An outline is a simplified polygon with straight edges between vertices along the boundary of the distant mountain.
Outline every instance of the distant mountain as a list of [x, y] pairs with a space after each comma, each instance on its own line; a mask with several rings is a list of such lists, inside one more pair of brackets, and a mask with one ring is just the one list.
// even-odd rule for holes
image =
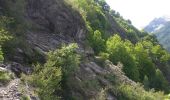
[[148, 25], [143, 29], [146, 31], [152, 34], [155, 34], [156, 35], [158, 40], [159, 40], [160, 44], [162, 44], [164, 47], [165, 48], [169, 51], [170, 51], [170, 43], [169, 45], [170, 41], [170, 17], [166, 17], [168, 16], [164, 17], [156, 18], [154, 20], [149, 23], [149, 25]]
[[156, 18], [152, 21], [148, 24], [150, 25], [148, 25], [143, 29], [146, 31], [150, 33], [154, 33], [155, 32], [163, 27], [164, 27], [165, 24], [170, 21], [170, 17], [166, 16], [163, 17], [157, 18]]

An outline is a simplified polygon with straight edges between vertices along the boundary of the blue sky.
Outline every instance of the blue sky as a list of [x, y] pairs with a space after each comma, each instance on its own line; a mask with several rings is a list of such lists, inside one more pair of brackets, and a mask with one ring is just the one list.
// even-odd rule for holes
[[119, 12], [125, 19], [129, 19], [131, 20], [133, 25], [140, 29], [147, 25], [149, 22], [155, 18], [163, 16], [170, 16], [170, 0], [106, 0], [106, 1], [111, 7], [113, 9]]

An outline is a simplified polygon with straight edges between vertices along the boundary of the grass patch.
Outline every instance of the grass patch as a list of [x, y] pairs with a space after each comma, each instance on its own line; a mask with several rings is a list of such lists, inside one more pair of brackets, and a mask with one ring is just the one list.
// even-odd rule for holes
[[8, 83], [13, 77], [14, 76], [10, 73], [5, 71], [0, 71], [0, 84], [4, 85]]

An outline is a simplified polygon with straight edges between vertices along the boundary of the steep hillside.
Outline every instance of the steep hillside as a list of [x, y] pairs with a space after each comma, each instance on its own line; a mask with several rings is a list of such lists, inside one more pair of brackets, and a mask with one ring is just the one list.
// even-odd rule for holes
[[[163, 100], [170, 97], [167, 96], [170, 90], [169, 84], [170, 80], [170, 66], [168, 62], [170, 61], [170, 54], [159, 45], [155, 37], [152, 36], [138, 30], [132, 25], [130, 20], [125, 20], [118, 12], [111, 10], [108, 4], [103, 0], [0, 0], [0, 70], [0, 89], [3, 89], [0, 93], [0, 99], [11, 100], [19, 99], [24, 100], [103, 100]], [[151, 90], [152, 88], [156, 91]]]

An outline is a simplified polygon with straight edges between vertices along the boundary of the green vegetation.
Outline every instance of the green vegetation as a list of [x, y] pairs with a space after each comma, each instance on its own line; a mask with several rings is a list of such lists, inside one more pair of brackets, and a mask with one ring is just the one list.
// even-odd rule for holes
[[1, 51], [1, 46], [0, 49], [0, 63], [2, 63], [4, 59], [2, 49]]
[[[44, 65], [40, 65], [38, 64], [35, 68], [34, 74], [28, 77], [27, 79], [30, 83], [33, 86], [37, 88], [37, 92], [41, 100], [57, 100], [60, 98], [56, 94], [68, 95], [70, 94], [66, 94], [69, 92], [68, 88], [69, 84], [69, 82], [67, 82], [70, 75], [72, 75], [74, 71], [78, 68], [79, 60], [79, 55], [76, 54], [75, 50], [77, 47], [77, 45], [75, 44], [71, 44], [68, 46], [64, 46], [60, 49], [55, 50], [48, 53], [47, 61]], [[61, 91], [64, 90], [63, 92]], [[67, 93], [65, 93], [66, 91]]]
[[[160, 46], [158, 42], [155, 37], [149, 35], [145, 32], [143, 31], [139, 31], [132, 25], [130, 20], [124, 20], [122, 16], [117, 12], [113, 10], [111, 10], [107, 3], [103, 0], [70, 0], [66, 2], [69, 2], [73, 7], [73, 8], [80, 12], [80, 13], [84, 19], [87, 28], [89, 32], [89, 33], [88, 39], [90, 44], [95, 52], [95, 54], [101, 56], [103, 62], [104, 61], [108, 59], [114, 63], [115, 64], [119, 63], [120, 61], [123, 65], [123, 70], [128, 77], [133, 80], [137, 82], [143, 83], [146, 90], [153, 88], [158, 91], [162, 91], [169, 92], [169, 85], [165, 76], [167, 77], [169, 72], [170, 66], [168, 63], [170, 60], [170, 54]], [[141, 94], [145, 97], [140, 99], [142, 100], [146, 100], [150, 98], [148, 98], [143, 95], [148, 95], [152, 96], [150, 99], [155, 99], [152, 95], [160, 95], [158, 94], [154, 94], [145, 91], [146, 94]], [[134, 92], [132, 91], [137, 91], [130, 88], [130, 93], [133, 93], [131, 94], [127, 94], [132, 96]], [[113, 23], [117, 25], [117, 27], [115, 27], [112, 31], [112, 25]], [[120, 33], [120, 31], [115, 31], [116, 28], [121, 31], [125, 34]], [[113, 35], [109, 33], [117, 33], [118, 35], [111, 36]], [[129, 100], [133, 100], [133, 98], [129, 98]], [[123, 87], [124, 90], [127, 87]], [[116, 23], [114, 21], [115, 19]], [[103, 63], [98, 63], [101, 64]]]
[[[167, 92], [169, 91], [169, 86], [167, 81], [161, 71], [157, 69], [156, 63], [155, 59], [161, 63], [162, 61], [164, 62], [168, 62], [170, 59], [169, 57], [170, 55], [162, 49], [158, 49], [159, 45], [153, 45], [150, 41], [146, 41], [144, 40], [134, 45], [130, 41], [126, 40], [124, 41], [117, 35], [114, 36], [108, 39], [106, 44], [107, 46], [107, 53], [109, 54], [109, 58], [114, 64], [118, 64], [116, 63], [120, 62], [124, 65], [123, 70], [127, 76], [133, 80], [140, 82], [141, 82], [145, 81], [146, 84], [146, 80], [150, 82], [145, 85], [147, 85], [146, 88], [149, 85], [150, 88], [154, 88], [157, 90], [163, 90]], [[158, 85], [159, 83], [159, 87]], [[160, 54], [162, 55], [159, 55]]]
[[[117, 99], [122, 100], [163, 100], [165, 97], [164, 92], [167, 93], [170, 91], [170, 87], [166, 78], [166, 77], [170, 71], [170, 54], [160, 46], [155, 37], [147, 35], [145, 32], [140, 32], [134, 27], [132, 25], [130, 20], [124, 20], [122, 16], [117, 12], [111, 10], [108, 4], [103, 0], [68, 0], [67, 3], [69, 2], [82, 16], [86, 25], [88, 32], [88, 44], [92, 47], [94, 51], [94, 55], [90, 55], [91, 57], [89, 61], [97, 56], [101, 58], [98, 65], [103, 66], [104, 61], [109, 60], [114, 64], [122, 63], [123, 67], [122, 69], [126, 76], [127, 76], [134, 81], [144, 85], [143, 87], [139, 85], [139, 86], [130, 85], [126, 84], [116, 83], [116, 77], [114, 74], [110, 73], [104, 76], [100, 75], [100, 69], [98, 73], [89, 68], [89, 72], [94, 73], [94, 80], [88, 79], [79, 79], [83, 84], [76, 84], [83, 88], [89, 88], [92, 90], [101, 91], [101, 95], [100, 99], [103, 99], [105, 89], [101, 90], [101, 85], [99, 79], [104, 77], [107, 81], [104, 83], [111, 85], [110, 87], [115, 87], [113, 93]], [[47, 57], [47, 61], [43, 64], [36, 64], [32, 75], [26, 76], [23, 80], [28, 82], [35, 90], [41, 100], [53, 100], [64, 99], [68, 100], [71, 98], [75, 98], [77, 97], [72, 97], [71, 90], [72, 89], [71, 85], [76, 83], [71, 82], [72, 76], [75, 78], [75, 72], [78, 70], [80, 61], [80, 55], [77, 54], [76, 49], [78, 48], [77, 44], [71, 44], [67, 46], [63, 45], [60, 49], [53, 51], [48, 52]], [[24, 20], [25, 3], [23, 0], [19, 0], [14, 3], [7, 1], [5, 3], [7, 12], [6, 15], [15, 18], [13, 19], [2, 16], [0, 23], [0, 63], [4, 62], [4, 58], [10, 60], [14, 60], [13, 55], [17, 56], [18, 49], [23, 52], [24, 58], [22, 63], [31, 65], [37, 63], [43, 56], [38, 52], [33, 50], [29, 44], [25, 41], [24, 34], [25, 30], [29, 27], [28, 23]], [[11, 77], [8, 73], [0, 72], [0, 81], [4, 82], [9, 81]], [[10, 31], [14, 33], [14, 36], [9, 35]], [[22, 99], [27, 100], [28, 98], [23, 96]], [[149, 90], [154, 88], [157, 92]], [[83, 92], [89, 92], [87, 91], [80, 91]], [[97, 79], [95, 76], [98, 75]], [[160, 92], [157, 91], [164, 91]]]
[[10, 18], [4, 16], [0, 16], [0, 62], [1, 64], [4, 60], [4, 54], [2, 50], [2, 46], [4, 43], [5, 42], [8, 40], [9, 40], [13, 37], [11, 36], [10, 36], [8, 31], [7, 30], [7, 26], [10, 22]]
[[24, 95], [19, 99], [24, 100], [31, 100], [30, 97], [26, 96], [28, 95]]
[[0, 84], [2, 85], [3, 84], [4, 85], [8, 83], [13, 77], [14, 76], [10, 73], [6, 71], [4, 71], [0, 69]]
[[165, 98], [165, 94], [164, 96], [163, 92], [154, 92], [154, 90], [146, 91], [139, 85], [137, 86], [126, 85], [122, 84], [123, 85], [118, 86], [117, 91], [119, 91], [119, 93], [117, 97], [118, 97], [118, 100], [164, 100]]
[[124, 66], [123, 69], [126, 75], [130, 78], [136, 81], [138, 81], [139, 77], [139, 74], [137, 66], [135, 61], [134, 59], [132, 54], [131, 56], [131, 51], [133, 50], [130, 50], [132, 45], [131, 42], [127, 41], [125, 42], [124, 43], [118, 35], [116, 35], [108, 39], [107, 44], [106, 42], [107, 48], [107, 52], [110, 54], [109, 59], [115, 64], [117, 64], [119, 62], [123, 63]]
[[102, 39], [101, 32], [98, 30], [96, 30], [92, 36], [90, 40], [91, 45], [92, 45], [93, 48], [94, 46], [94, 50], [96, 54], [99, 54], [100, 52], [105, 50], [105, 41], [106, 40]]

